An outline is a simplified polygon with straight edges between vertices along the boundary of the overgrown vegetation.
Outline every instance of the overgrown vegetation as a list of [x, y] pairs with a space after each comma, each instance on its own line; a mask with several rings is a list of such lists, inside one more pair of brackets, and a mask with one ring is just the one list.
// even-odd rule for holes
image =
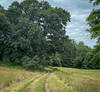
[[35, 69], [39, 68], [40, 70], [45, 66], [55, 66], [74, 67], [81, 68], [83, 64], [84, 59], [87, 53], [87, 52], [91, 50], [89, 47], [84, 45], [84, 43], [80, 42], [81, 43], [77, 43], [69, 38], [66, 34], [65, 26], [66, 27], [68, 22], [70, 22], [70, 13], [61, 8], [55, 7], [51, 7], [47, 1], [43, 1], [39, 2], [36, 0], [24, 0], [24, 1], [20, 3], [16, 1], [15, 1], [11, 4], [7, 10], [5, 10], [1, 5], [0, 8], [0, 61], [6, 62], [10, 62], [14, 64], [15, 65], [20, 65], [25, 67], [26, 68], [31, 69]]
[[[91, 33], [91, 37], [94, 38], [98, 38], [97, 45], [92, 49], [87, 46], [85, 46], [83, 42], [76, 43], [74, 40], [69, 39], [69, 38], [66, 34], [65, 26], [66, 27], [68, 22], [70, 22], [70, 18], [71, 16], [69, 12], [61, 8], [56, 7], [52, 7], [47, 1], [42, 1], [40, 2], [36, 0], [24, 0], [24, 1], [20, 3], [16, 1], [15, 1], [11, 4], [7, 10], [5, 9], [0, 5], [0, 61], [4, 63], [8, 63], [9, 62], [13, 64], [14, 65], [20, 65], [28, 69], [38, 69], [42, 70], [44, 66], [59, 66], [68, 67], [85, 68], [100, 69], [100, 36], [99, 32], [100, 26], [100, 9], [93, 9], [93, 11], [92, 11], [87, 19], [88, 24], [90, 25], [90, 29], [86, 30]], [[94, 5], [99, 5], [99, 1], [98, 0], [94, 3], [93, 1]], [[94, 0], [90, 0], [91, 2]]]
[[27, 86], [31, 81], [32, 83], [34, 79], [38, 76], [41, 76], [39, 75], [45, 73], [43, 72], [44, 73], [40, 72], [33, 72], [27, 71], [23, 69], [19, 69], [19, 67], [14, 67], [10, 68], [12, 67], [9, 68], [9, 66], [3, 67], [0, 66], [0, 90], [3, 89], [5, 89], [1, 92], [17, 92], [15, 91], [21, 92], [19, 91], [23, 92], [22, 91], [26, 86], [27, 88]]

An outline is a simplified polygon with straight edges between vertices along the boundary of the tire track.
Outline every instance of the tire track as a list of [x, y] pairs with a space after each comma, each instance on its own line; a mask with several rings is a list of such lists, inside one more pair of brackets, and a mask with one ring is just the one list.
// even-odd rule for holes
[[45, 83], [45, 92], [50, 92], [49, 88], [48, 87], [48, 77]]
[[38, 81], [47, 75], [48, 74], [45, 74], [43, 75], [38, 78], [26, 88], [24, 92], [32, 92], [32, 90]]
[[[20, 92], [20, 90], [24, 88], [24, 84], [22, 88], [15, 90], [17, 89], [9, 89], [9, 87], [3, 88], [5, 89], [0, 90], [0, 92]], [[38, 75], [37, 75], [33, 78], [29, 80], [28, 79], [26, 83], [25, 84], [25, 85], [29, 82], [33, 81], [32, 84], [34, 81], [35, 80], [43, 75], [44, 74], [40, 74]], [[26, 86], [25, 90], [27, 88]], [[13, 85], [14, 85], [14, 84], [13, 83]], [[31, 85], [31, 84], [30, 83], [30, 85]], [[29, 86], [29, 85], [28, 84], [28, 86]]]

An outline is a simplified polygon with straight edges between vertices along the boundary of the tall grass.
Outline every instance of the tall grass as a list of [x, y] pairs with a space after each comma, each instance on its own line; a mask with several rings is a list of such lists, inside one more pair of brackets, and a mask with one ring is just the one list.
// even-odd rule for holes
[[14, 86], [16, 90], [21, 87], [23, 87], [24, 84], [28, 82], [28, 81], [33, 79], [35, 76], [40, 74], [40, 72], [33, 72], [27, 71], [23, 69], [13, 68], [4, 67], [0, 67], [0, 90], [6, 89], [5, 90], [4, 92], [11, 92], [11, 88], [12, 89], [14, 90]]
[[[39, 79], [34, 86], [35, 87], [31, 86], [33, 85], [34, 84], [34, 80], [40, 77], [46, 73], [44, 72], [35, 72], [27, 71], [21, 68], [15, 68], [0, 66], [0, 90], [2, 90], [2, 92], [26, 92], [28, 85], [31, 91], [34, 92], [44, 92], [45, 86], [44, 87], [47, 77], [48, 79], [48, 87], [50, 91], [51, 92], [100, 92], [100, 70], [87, 70], [81, 69], [65, 68], [59, 67], [55, 69], [47, 68], [46, 71], [50, 72], [49, 76], [47, 75]], [[28, 92], [29, 92], [29, 90], [27, 91]]]
[[59, 68], [60, 71], [56, 72], [55, 75], [57, 75], [58, 78], [66, 84], [64, 85], [66, 85], [73, 88], [75, 90], [73, 91], [80, 92], [100, 92], [100, 70], [82, 70], [84, 69], [80, 70], [82, 69], [78, 69], [64, 68]]
[[53, 74], [49, 77], [48, 81], [49, 79], [48, 83], [50, 91], [51, 92], [77, 92], [75, 91], [74, 91], [72, 87], [67, 85], [65, 85], [65, 82], [61, 80], [54, 74]]

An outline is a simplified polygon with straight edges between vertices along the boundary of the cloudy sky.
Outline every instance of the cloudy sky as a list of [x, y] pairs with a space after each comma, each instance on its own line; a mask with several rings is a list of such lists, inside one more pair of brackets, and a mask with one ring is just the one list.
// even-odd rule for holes
[[[77, 42], [82, 41], [87, 45], [91, 47], [96, 44], [96, 40], [91, 40], [90, 38], [90, 34], [88, 32], [84, 31], [89, 27], [86, 22], [86, 17], [88, 16], [92, 9], [92, 5], [90, 4], [88, 0], [45, 0], [47, 1], [53, 6], [55, 7], [56, 6], [63, 8], [70, 12], [71, 16], [71, 21], [66, 28], [67, 33], [65, 34], [70, 35], [68, 36], [72, 39], [75, 39]], [[0, 0], [0, 4], [4, 6], [6, 8], [14, 1], [16, 0], [14, 0]], [[17, 0], [18, 1], [23, 1], [21, 0]]]

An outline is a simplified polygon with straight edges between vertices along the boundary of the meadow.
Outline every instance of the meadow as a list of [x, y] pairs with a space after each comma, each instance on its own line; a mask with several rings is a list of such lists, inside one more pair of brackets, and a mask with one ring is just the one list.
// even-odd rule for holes
[[[50, 68], [46, 68], [46, 72], [44, 71], [29, 71], [24, 69], [18, 68], [12, 68], [0, 66], [0, 92], [100, 92], [100, 70], [86, 70], [82, 69], [66, 68], [60, 67]], [[53, 72], [48, 72], [48, 71], [52, 71]]]
[[51, 75], [49, 83], [49, 87], [51, 90], [51, 92], [100, 92], [100, 70], [86, 70], [80, 69], [64, 68], [58, 68], [59, 71], [56, 72]]

